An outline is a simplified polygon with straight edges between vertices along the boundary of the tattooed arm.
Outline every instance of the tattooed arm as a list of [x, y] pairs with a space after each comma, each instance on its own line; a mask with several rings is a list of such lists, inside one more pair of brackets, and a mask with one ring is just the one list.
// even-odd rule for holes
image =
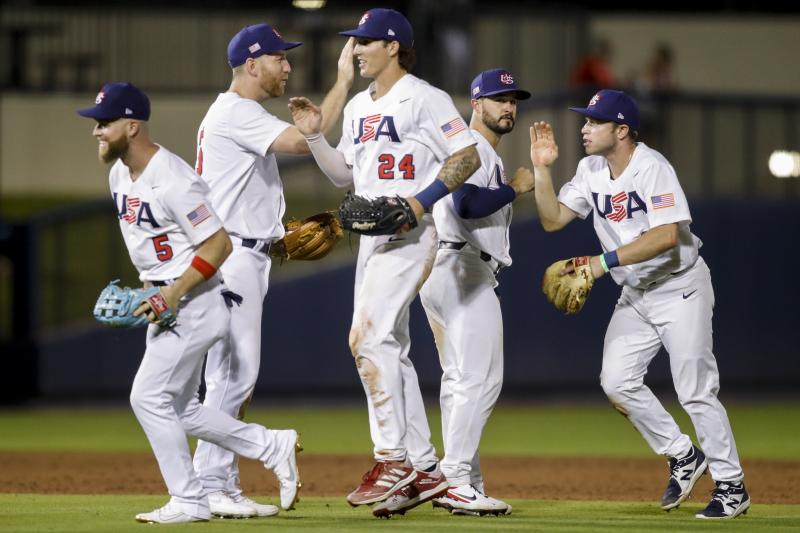
[[406, 198], [418, 219], [441, 197], [459, 188], [474, 172], [480, 168], [481, 162], [475, 144], [457, 151], [445, 161], [433, 184], [428, 187], [414, 197]]

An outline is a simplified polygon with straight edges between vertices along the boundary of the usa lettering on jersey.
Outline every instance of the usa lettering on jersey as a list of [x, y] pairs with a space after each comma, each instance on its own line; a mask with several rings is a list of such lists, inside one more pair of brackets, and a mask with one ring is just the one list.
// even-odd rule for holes
[[152, 228], [157, 228], [161, 227], [152, 212], [149, 202], [142, 201], [137, 197], [130, 197], [126, 194], [121, 196], [121, 201], [119, 201], [118, 193], [114, 191], [113, 197], [118, 213], [118, 218], [124, 220], [129, 224], [135, 224], [140, 227], [144, 223], [150, 224]]
[[600, 217], [616, 222], [620, 222], [625, 219], [630, 219], [638, 211], [643, 211], [646, 215], [647, 211], [646, 204], [635, 191], [626, 192], [624, 191], [612, 196], [607, 194], [603, 195], [602, 203], [603, 207], [600, 207], [600, 194], [596, 192], [592, 192], [595, 209]]
[[372, 140], [377, 140], [381, 136], [386, 136], [393, 142], [400, 142], [400, 138], [396, 129], [393, 116], [383, 116], [381, 113], [359, 118], [358, 129], [354, 136], [354, 144], [360, 144]]

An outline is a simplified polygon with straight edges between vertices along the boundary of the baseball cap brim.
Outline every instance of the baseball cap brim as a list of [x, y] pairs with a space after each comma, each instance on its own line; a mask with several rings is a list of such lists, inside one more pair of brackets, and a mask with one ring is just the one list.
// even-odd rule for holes
[[98, 106], [94, 106], [92, 107], [86, 108], [78, 110], [77, 113], [81, 116], [98, 120], [109, 120], [121, 118], [121, 116], [112, 116]]
[[569, 107], [569, 111], [573, 111], [585, 116], [599, 120], [605, 121], [609, 121], [613, 122], [615, 121], [613, 117], [609, 117], [603, 114], [597, 112], [588, 108], [574, 107]]
[[[302, 45], [304, 43], [300, 42], [284, 42], [282, 46], [272, 51], [274, 52], [279, 51], [283, 51], [295, 48]], [[272, 52], [268, 52], [266, 53], [270, 53]]]
[[517, 100], [527, 100], [532, 96], [530, 92], [524, 90], [518, 89], [514, 89], [512, 90], [502, 90], [492, 91], [482, 94], [481, 93], [481, 97], [485, 97], [503, 94], [515, 93]]
[[377, 40], [383, 40], [387, 38], [382, 35], [376, 35], [362, 28], [357, 28], [355, 29], [339, 32], [338, 31], [339, 35], [357, 37], [367, 38]]

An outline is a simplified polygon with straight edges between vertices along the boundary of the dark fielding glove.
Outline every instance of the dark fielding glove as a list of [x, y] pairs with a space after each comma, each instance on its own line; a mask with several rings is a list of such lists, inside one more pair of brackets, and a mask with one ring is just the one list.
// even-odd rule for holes
[[138, 316], [132, 315], [145, 300], [149, 303], [152, 311], [156, 314], [157, 318], [156, 324], [164, 328], [172, 327], [176, 321], [176, 311], [168, 307], [158, 287], [135, 289], [128, 287], [121, 288], [117, 284], [119, 280], [114, 280], [102, 290], [94, 308], [94, 316], [98, 322], [111, 327], [127, 328], [140, 327], [150, 324], [145, 314]]
[[417, 227], [417, 220], [411, 207], [407, 201], [400, 197], [390, 197], [382, 196], [371, 200], [348, 192], [339, 208], [339, 215], [343, 228], [352, 232], [364, 235], [393, 235], [406, 225], [410, 229]]

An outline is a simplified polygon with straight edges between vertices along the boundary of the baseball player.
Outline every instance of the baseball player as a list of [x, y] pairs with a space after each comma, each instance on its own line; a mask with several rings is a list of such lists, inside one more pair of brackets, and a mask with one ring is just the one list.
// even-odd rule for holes
[[[670, 478], [660, 506], [666, 511], [678, 507], [689, 495], [697, 480], [708, 468], [717, 485], [710, 502], [697, 518], [734, 518], [748, 509], [751, 501], [743, 483], [743, 473], [726, 411], [717, 398], [719, 375], [712, 349], [712, 317], [714, 296], [709, 269], [699, 253], [701, 242], [690, 230], [691, 218], [686, 198], [671, 164], [658, 152], [638, 141], [639, 111], [636, 101], [620, 90], [600, 90], [585, 108], [569, 108], [587, 117], [581, 133], [587, 156], [579, 162], [576, 174], [555, 196], [549, 168], [559, 155], [552, 128], [545, 122], [536, 122], [530, 130], [532, 159], [536, 180], [535, 197], [542, 225], [546, 231], [559, 230], [576, 217], [584, 218], [594, 212], [594, 227], [605, 254], [589, 258], [589, 263], [595, 279], [609, 272], [622, 291], [609, 324], [604, 342], [601, 384], [613, 406], [628, 418], [656, 453], [669, 457]], [[696, 447], [643, 382], [647, 367], [662, 345], [669, 353], [672, 376], [679, 401], [692, 420], [701, 447]]]
[[[275, 117], [262, 107], [261, 102], [282, 96], [291, 68], [285, 52], [302, 44], [298, 42], [287, 42], [268, 23], [244, 27], [230, 41], [227, 52], [228, 61], [232, 69], [232, 82], [227, 92], [221, 93], [207, 111], [198, 131], [196, 171], [210, 188], [210, 201], [231, 236], [233, 251], [221, 270], [228, 286], [235, 292], [247, 296], [242, 304], [232, 309], [230, 334], [208, 352], [205, 375], [207, 390], [204, 404], [241, 419], [252, 396], [259, 370], [261, 354], [261, 318], [271, 264], [269, 252], [271, 244], [285, 235], [282, 220], [285, 209], [282, 184], [275, 157], [277, 153], [300, 154], [310, 151], [305, 139], [294, 126]], [[201, 440], [195, 453], [194, 464], [209, 495], [212, 514], [228, 517], [270, 516], [277, 513], [276, 506], [259, 504], [241, 493], [237, 458], [228, 450]], [[331, 127], [340, 114], [353, 79], [352, 42], [344, 46], [337, 80], [322, 105], [324, 116], [323, 129]]]
[[[218, 270], [231, 250], [231, 241], [209, 201], [208, 188], [182, 159], [150, 140], [147, 122], [151, 113], [147, 95], [129, 83], [111, 83], [104, 86], [95, 101], [95, 106], [77, 112], [98, 122], [92, 133], [99, 142], [99, 157], [105, 163], [115, 162], [109, 176], [111, 192], [117, 208], [120, 227], [131, 258], [146, 286], [159, 286], [165, 305], [178, 311], [177, 325], [168, 329], [152, 324], [148, 327], [146, 351], [133, 383], [130, 399], [135, 414], [150, 442], [171, 497], [166, 505], [151, 512], [136, 515], [136, 520], [142, 522], [169, 523], [204, 521], [211, 517], [207, 494], [193, 467], [186, 434], [201, 438], [246, 457], [261, 460], [279, 479], [282, 506], [287, 510], [294, 505], [299, 485], [295, 454], [299, 438], [294, 430], [275, 431], [253, 424], [246, 424], [218, 410], [201, 405], [197, 396], [204, 356], [209, 348], [227, 334], [230, 320], [229, 304], [241, 298], [226, 289]], [[152, 322], [156, 317], [146, 302], [134, 314], [146, 313]]]
[[[349, 342], [367, 398], [371, 434], [376, 463], [346, 500], [353, 506], [381, 502], [403, 487], [413, 484], [416, 505], [445, 492], [448, 483], [438, 466], [414, 366], [409, 358], [409, 307], [431, 271], [436, 251], [436, 232], [431, 214], [424, 214], [434, 203], [466, 180], [480, 166], [476, 143], [449, 96], [409, 73], [414, 64], [413, 29], [402, 13], [388, 9], [371, 9], [363, 15], [357, 28], [340, 34], [357, 38], [353, 51], [362, 77], [374, 80], [367, 89], [353, 97], [345, 108], [342, 138], [334, 150], [319, 132], [320, 110], [303, 97], [289, 100], [295, 122], [306, 137], [317, 164], [335, 184], [342, 187], [353, 183], [357, 195], [370, 197], [399, 195], [411, 199], [420, 225], [413, 230], [390, 236], [361, 236], [356, 270], [354, 312]], [[375, 513], [384, 517], [392, 514], [384, 510]]]
[[[512, 506], [484, 494], [484, 485], [479, 463], [478, 447], [483, 429], [500, 393], [503, 379], [503, 329], [500, 303], [495, 292], [497, 271], [512, 264], [509, 252], [509, 227], [512, 216], [511, 202], [519, 195], [533, 189], [533, 174], [527, 169], [519, 168], [511, 181], [506, 178], [502, 161], [495, 151], [503, 136], [514, 129], [518, 101], [530, 98], [530, 92], [519, 89], [511, 73], [504, 69], [496, 68], [480, 73], [471, 83], [472, 113], [469, 130], [477, 142], [482, 166], [462, 187], [435, 205], [433, 212], [438, 235], [438, 250], [432, 272], [421, 292], [421, 299], [435, 336], [443, 371], [440, 394], [443, 439], [445, 452], [440, 466], [449, 483], [448, 493], [434, 500], [433, 505], [443, 507], [455, 514], [510, 514]], [[379, 505], [401, 507], [407, 498], [408, 487]]]

